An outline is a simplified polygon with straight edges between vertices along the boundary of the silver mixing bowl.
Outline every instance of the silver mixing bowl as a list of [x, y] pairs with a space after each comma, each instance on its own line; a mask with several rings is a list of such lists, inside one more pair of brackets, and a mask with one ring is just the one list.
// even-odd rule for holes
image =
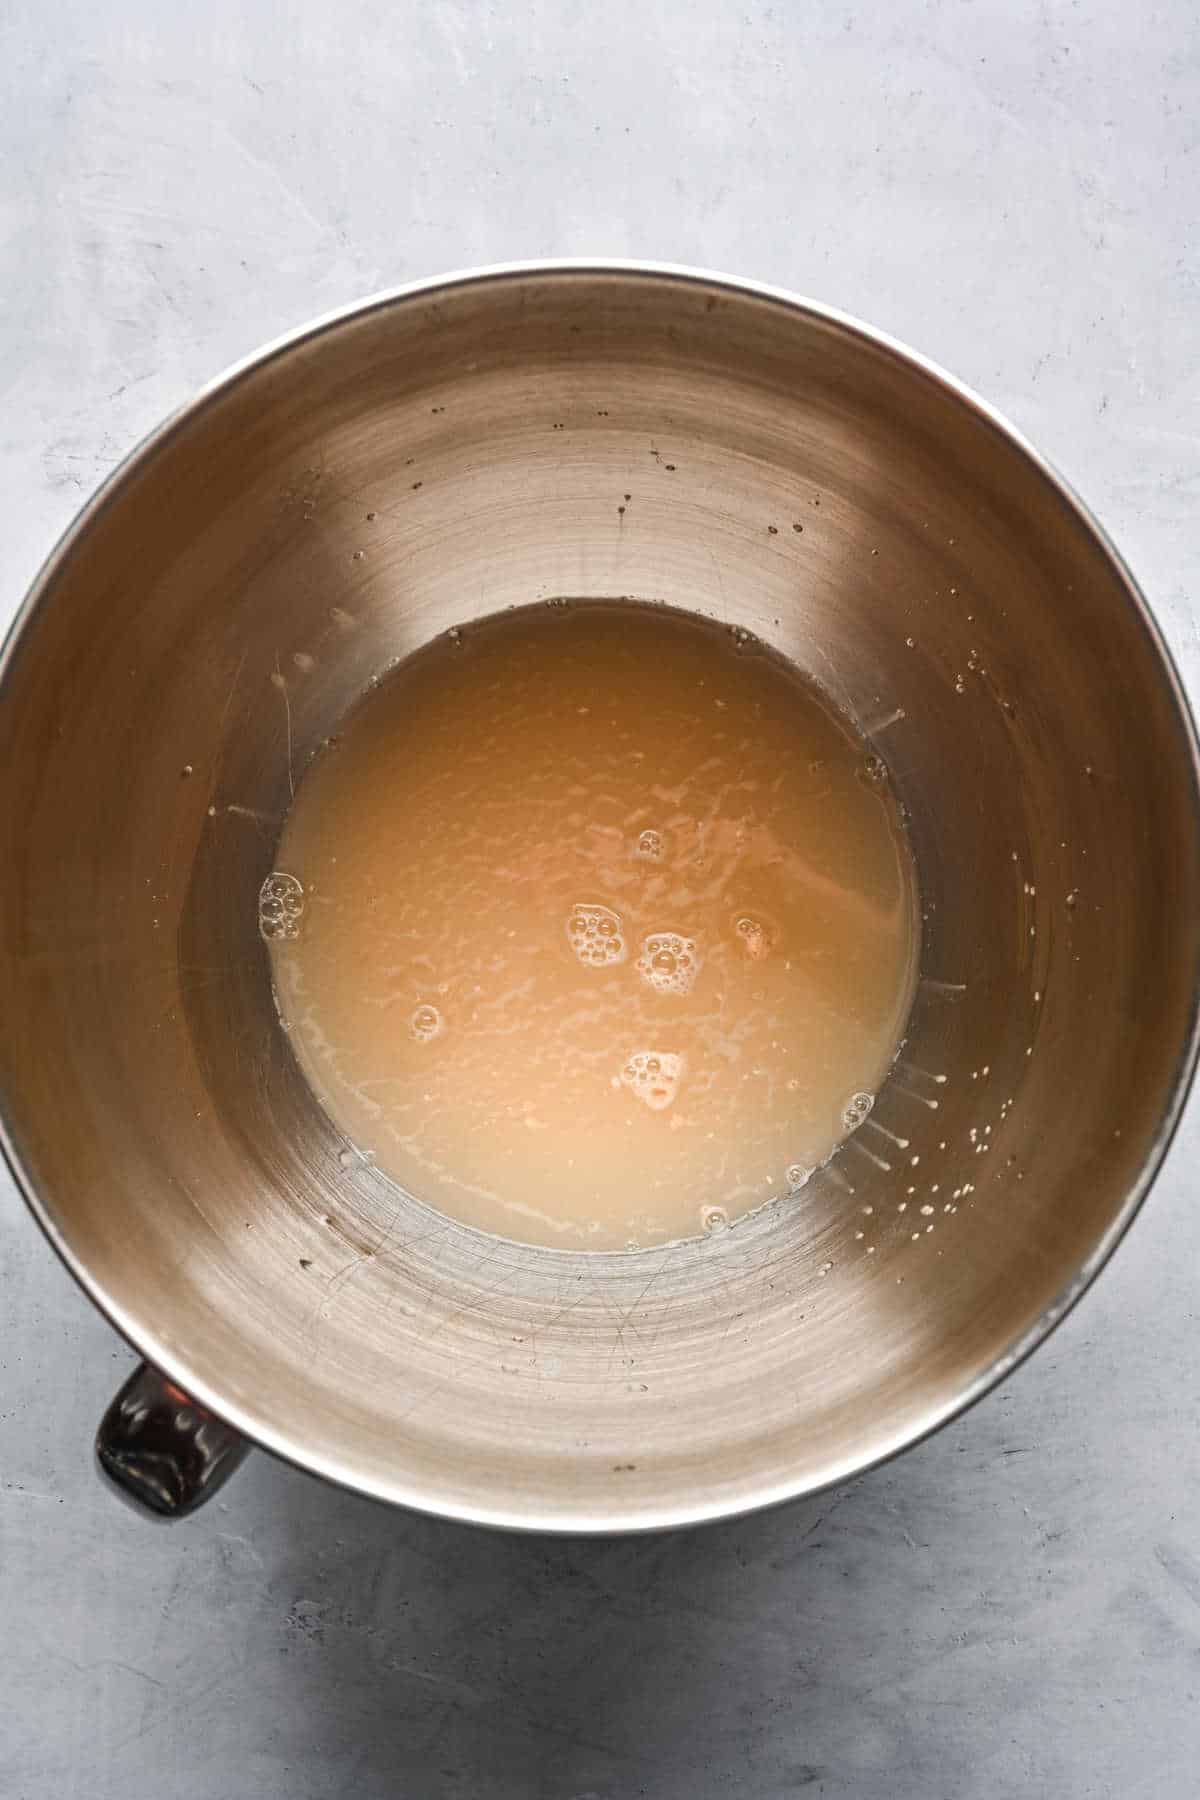
[[[852, 321], [773, 291], [665, 267], [545, 265], [499, 269], [389, 294], [299, 332], [228, 374], [154, 434], [90, 503], [40, 575], [5, 652], [0, 697], [0, 1109], [8, 1155], [36, 1216], [87, 1292], [150, 1363], [110, 1415], [102, 1446], [108, 1466], [165, 1511], [190, 1507], [238, 1459], [239, 1435], [379, 1498], [464, 1519], [540, 1529], [611, 1531], [712, 1519], [836, 1482], [916, 1439], [983, 1392], [1049, 1331], [1105, 1261], [1143, 1198], [1176, 1122], [1195, 1059], [1200, 862], [1196, 745], [1179, 684], [1142, 597], [1095, 522], [1025, 443], [946, 375]], [[872, 1115], [804, 1195], [703, 1243], [618, 1256], [541, 1250], [485, 1238], [429, 1212], [352, 1155], [313, 1101], [278, 1024], [255, 904], [305, 760], [374, 675], [448, 626], [539, 597], [626, 595], [668, 601], [758, 633], [812, 674], [877, 742], [908, 812], [923, 894], [921, 980], [906, 1044]]]

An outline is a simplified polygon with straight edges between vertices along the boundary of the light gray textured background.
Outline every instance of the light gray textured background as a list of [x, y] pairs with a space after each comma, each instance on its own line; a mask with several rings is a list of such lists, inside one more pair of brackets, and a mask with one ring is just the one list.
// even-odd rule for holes
[[[1032, 0], [744, 5], [702, 0], [527, 4], [5, 0], [0, 19], [0, 625], [79, 502], [135, 439], [197, 384], [278, 331], [379, 286], [457, 266], [541, 254], [641, 255], [720, 267], [793, 287], [863, 315], [943, 362], [1007, 411], [1076, 482], [1132, 560], [1197, 691], [1200, 515], [1200, 31], [1195, 0]], [[5, 1800], [485, 1800], [768, 1800], [801, 1792], [866, 1800], [1193, 1796], [1200, 1748], [1200, 1487], [1195, 1106], [1143, 1218], [1096, 1289], [1036, 1359], [970, 1416], [896, 1464], [817, 1502], [698, 1534], [612, 1543], [508, 1540], [389, 1513], [257, 1457], [206, 1514], [173, 1531], [141, 1524], [99, 1489], [88, 1464], [95, 1418], [132, 1358], [76, 1291], [0, 1177], [0, 1795]]]

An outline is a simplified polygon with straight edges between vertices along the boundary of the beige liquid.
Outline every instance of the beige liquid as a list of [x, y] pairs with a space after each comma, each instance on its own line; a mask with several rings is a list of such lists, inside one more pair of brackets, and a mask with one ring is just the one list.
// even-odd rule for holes
[[263, 903], [279, 1001], [296, 1052], [326, 1110], [353, 1143], [414, 1196], [481, 1229], [539, 1244], [609, 1248], [689, 1238], [798, 1188], [863, 1116], [896, 1051], [913, 991], [916, 902], [912, 862], [881, 764], [826, 700], [777, 657], [688, 615], [625, 603], [574, 603], [512, 612], [449, 635], [409, 659], [366, 697], [303, 777]]

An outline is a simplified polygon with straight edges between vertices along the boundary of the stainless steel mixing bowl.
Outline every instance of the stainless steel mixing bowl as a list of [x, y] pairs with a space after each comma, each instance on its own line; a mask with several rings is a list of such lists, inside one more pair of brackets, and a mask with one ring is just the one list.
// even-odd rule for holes
[[[36, 1216], [97, 1305], [197, 1406], [145, 1376], [109, 1426], [129, 1464], [164, 1469], [163, 1505], [185, 1506], [236, 1457], [236, 1440], [200, 1408], [298, 1464], [385, 1499], [465, 1519], [535, 1528], [617, 1530], [709, 1519], [817, 1489], [909, 1443], [980, 1394], [1050, 1329], [1102, 1264], [1143, 1198], [1178, 1115], [1195, 1058], [1199, 891], [1196, 747], [1181, 690], [1142, 597], [1094, 522], [1026, 444], [948, 377], [853, 322], [776, 292], [664, 267], [548, 265], [502, 269], [396, 292], [302, 331], [235, 370], [155, 433], [86, 508], [39, 578], [5, 653], [0, 710], [0, 1101], [9, 1156]], [[544, 1251], [484, 1238], [429, 1212], [352, 1155], [312, 1100], [278, 1024], [255, 907], [287, 805], [309, 756], [372, 677], [438, 631], [536, 597], [624, 595], [664, 600], [759, 634], [811, 672], [875, 739], [908, 810], [923, 892], [922, 977], [906, 1045], [868, 1121], [801, 1196], [705, 1242], [620, 1256]]]

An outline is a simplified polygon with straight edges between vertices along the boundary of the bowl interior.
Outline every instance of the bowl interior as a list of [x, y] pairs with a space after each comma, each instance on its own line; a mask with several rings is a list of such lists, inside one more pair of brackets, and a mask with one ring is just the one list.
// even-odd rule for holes
[[[168, 1372], [272, 1447], [369, 1492], [463, 1516], [568, 1530], [704, 1518], [821, 1485], [914, 1438], [976, 1392], [1066, 1306], [1125, 1224], [1164, 1145], [1191, 1066], [1198, 950], [1196, 784], [1191, 733], [1174, 678], [1128, 578], [1061, 488], [1002, 428], [936, 374], [845, 322], [772, 296], [666, 271], [523, 270], [402, 294], [311, 331], [230, 378], [155, 437], [90, 509], [49, 565], [8, 653], [0, 710], [0, 1096], [9, 1144], [59, 1246], [118, 1324]], [[762, 636], [812, 674], [876, 741], [908, 812], [924, 900], [921, 978], [906, 1046], [867, 1123], [802, 1195], [704, 1243], [615, 1257], [523, 1248], [455, 1227], [353, 1161], [300, 1078], [277, 1020], [255, 905], [298, 772], [353, 699], [393, 661], [455, 623], [535, 599], [625, 595], [705, 612]]]

